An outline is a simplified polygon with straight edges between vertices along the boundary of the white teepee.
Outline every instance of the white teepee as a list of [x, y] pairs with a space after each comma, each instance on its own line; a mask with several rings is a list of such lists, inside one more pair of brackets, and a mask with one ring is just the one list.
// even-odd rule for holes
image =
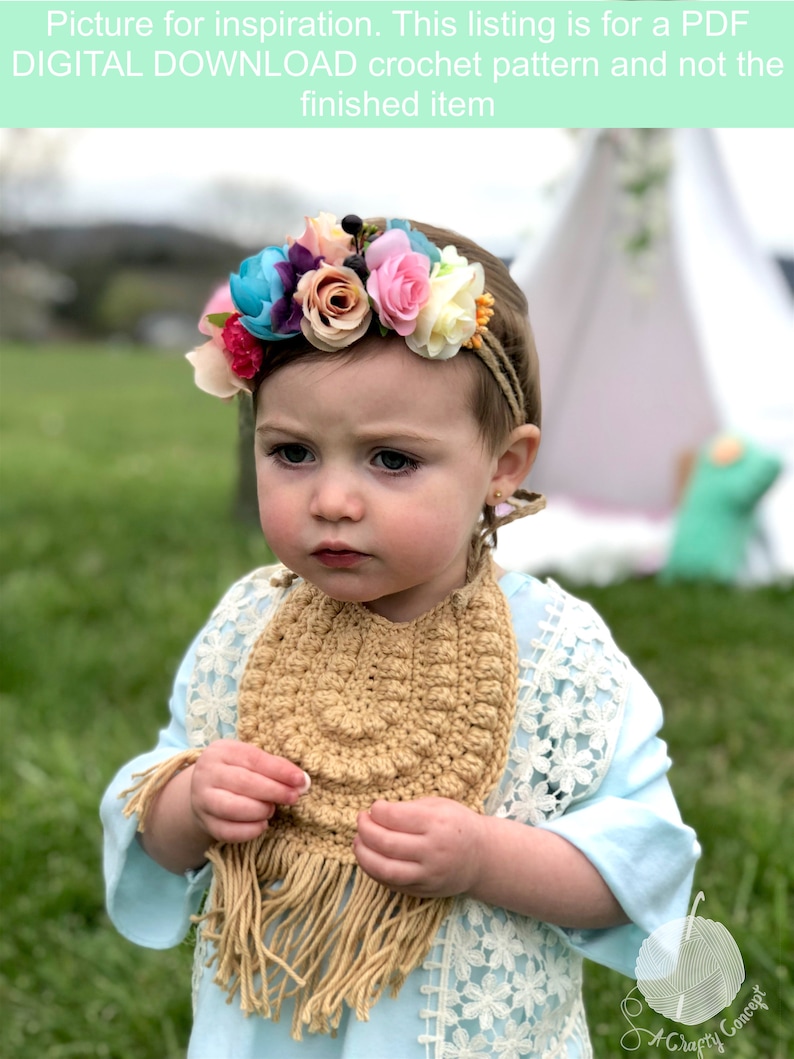
[[[544, 238], [517, 258], [511, 271], [527, 296], [540, 355], [543, 404], [543, 443], [530, 484], [553, 500], [560, 498], [603, 511], [670, 517], [674, 510], [682, 461], [720, 431], [735, 432], [781, 455], [786, 469], [760, 506], [762, 534], [752, 551], [752, 580], [794, 575], [794, 319], [790, 297], [777, 268], [754, 243], [734, 201], [711, 130], [683, 129], [641, 134], [642, 130], [592, 130], [555, 221]], [[648, 246], [629, 253], [625, 243], [640, 231], [651, 235]]]

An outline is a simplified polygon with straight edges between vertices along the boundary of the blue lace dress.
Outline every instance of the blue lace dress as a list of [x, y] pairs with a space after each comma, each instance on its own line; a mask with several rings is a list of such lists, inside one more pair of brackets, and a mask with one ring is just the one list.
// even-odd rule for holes
[[[187, 1059], [472, 1059], [476, 1057], [580, 1059], [592, 1055], [581, 994], [583, 956], [632, 976], [640, 945], [650, 931], [687, 913], [693, 871], [699, 850], [693, 831], [682, 823], [666, 777], [670, 762], [658, 733], [662, 717], [657, 699], [618, 648], [596, 612], [555, 585], [510, 572], [499, 580], [510, 606], [519, 649], [520, 685], [508, 763], [500, 782], [486, 804], [486, 812], [556, 832], [576, 846], [595, 864], [632, 922], [604, 930], [569, 931], [461, 896], [440, 929], [428, 957], [409, 977], [398, 997], [379, 1000], [364, 1023], [346, 1011], [336, 1037], [307, 1035], [299, 1042], [290, 1037], [290, 1010], [277, 1022], [243, 1014], [213, 980], [206, 944], [199, 935], [194, 966], [194, 1023]], [[118, 930], [135, 944], [162, 949], [182, 942], [212, 880], [209, 867], [177, 877], [150, 860], [136, 839], [136, 820], [123, 817], [119, 793], [132, 783], [130, 776], [184, 749], [235, 736], [236, 688], [253, 644], [289, 589], [271, 587], [272, 567], [253, 572], [231, 588], [189, 650], [178, 671], [171, 701], [171, 717], [155, 748], [122, 768], [102, 800], [108, 911]]]

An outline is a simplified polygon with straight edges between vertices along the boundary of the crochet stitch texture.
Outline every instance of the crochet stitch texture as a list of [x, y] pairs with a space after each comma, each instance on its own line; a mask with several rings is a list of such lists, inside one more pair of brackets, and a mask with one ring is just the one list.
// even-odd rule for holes
[[[508, 604], [494, 578], [488, 554], [473, 579], [427, 613], [407, 623], [392, 623], [359, 604], [334, 601], [308, 582], [300, 584], [286, 599], [253, 647], [239, 688], [237, 737], [295, 762], [311, 776], [312, 786], [295, 807], [279, 807], [265, 834], [250, 843], [217, 845], [207, 853], [214, 866], [213, 887], [201, 930], [215, 948], [216, 981], [239, 999], [243, 1010], [277, 1018], [285, 998], [295, 998], [292, 1034], [334, 1032], [347, 1003], [361, 1020], [386, 989], [396, 993], [409, 973], [423, 961], [453, 899], [429, 899], [397, 894], [356, 869], [352, 847], [357, 816], [377, 799], [410, 800], [430, 796], [451, 798], [479, 813], [505, 768], [518, 691], [518, 658]], [[139, 812], [142, 827], [148, 802], [164, 783], [163, 767], [173, 776], [175, 762], [166, 762], [143, 782], [125, 810]]]

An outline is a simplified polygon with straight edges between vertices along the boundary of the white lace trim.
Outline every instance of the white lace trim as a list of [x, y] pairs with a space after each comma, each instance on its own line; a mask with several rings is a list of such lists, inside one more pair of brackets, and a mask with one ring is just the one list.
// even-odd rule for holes
[[272, 587], [269, 580], [285, 568], [277, 566], [259, 568], [235, 584], [223, 598], [213, 612], [197, 647], [195, 668], [187, 689], [186, 706], [186, 725], [188, 742], [191, 747], [202, 747], [219, 738], [234, 738], [236, 734], [237, 708], [237, 688], [253, 645], [290, 589]]
[[[487, 1056], [515, 1059], [525, 1056], [562, 1059], [572, 1053], [583, 1059], [591, 1054], [581, 995], [581, 957], [570, 947], [578, 935], [468, 899], [460, 899], [443, 926], [424, 967], [427, 978], [420, 990], [428, 1000], [421, 1014], [426, 1030], [419, 1039], [428, 1059], [470, 1059]], [[596, 612], [549, 581], [550, 601], [527, 656], [520, 658], [520, 688], [508, 763], [499, 785], [486, 803], [486, 812], [535, 825], [561, 816], [571, 805], [594, 792], [607, 772], [619, 731], [628, 687], [629, 665]], [[190, 746], [204, 746], [214, 739], [235, 737], [237, 685], [254, 642], [290, 589], [274, 589], [269, 582], [277, 568], [262, 568], [237, 583], [218, 605], [198, 646], [196, 666], [187, 691], [187, 729]], [[207, 955], [199, 943], [195, 960], [194, 997]]]
[[[429, 1059], [472, 1059], [476, 1056], [536, 1057], [590, 1056], [591, 1050], [581, 995], [581, 958], [570, 946], [578, 932], [566, 931], [471, 900], [461, 900], [447, 920], [425, 965], [430, 980], [422, 989], [430, 1003], [422, 1013], [428, 1029], [421, 1039]], [[529, 657], [520, 659], [520, 690], [509, 761], [502, 780], [486, 805], [486, 812], [534, 825], [560, 816], [570, 805], [595, 791], [606, 773], [617, 738], [628, 687], [628, 665], [597, 613], [550, 582], [552, 598]]]

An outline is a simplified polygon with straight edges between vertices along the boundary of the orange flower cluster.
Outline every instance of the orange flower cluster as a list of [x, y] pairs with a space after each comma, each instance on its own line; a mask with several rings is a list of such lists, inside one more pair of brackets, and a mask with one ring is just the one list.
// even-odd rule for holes
[[476, 325], [475, 332], [467, 342], [463, 343], [464, 348], [477, 350], [482, 348], [482, 339], [481, 335], [487, 330], [489, 322], [494, 313], [494, 297], [487, 291], [475, 298], [476, 306]]

